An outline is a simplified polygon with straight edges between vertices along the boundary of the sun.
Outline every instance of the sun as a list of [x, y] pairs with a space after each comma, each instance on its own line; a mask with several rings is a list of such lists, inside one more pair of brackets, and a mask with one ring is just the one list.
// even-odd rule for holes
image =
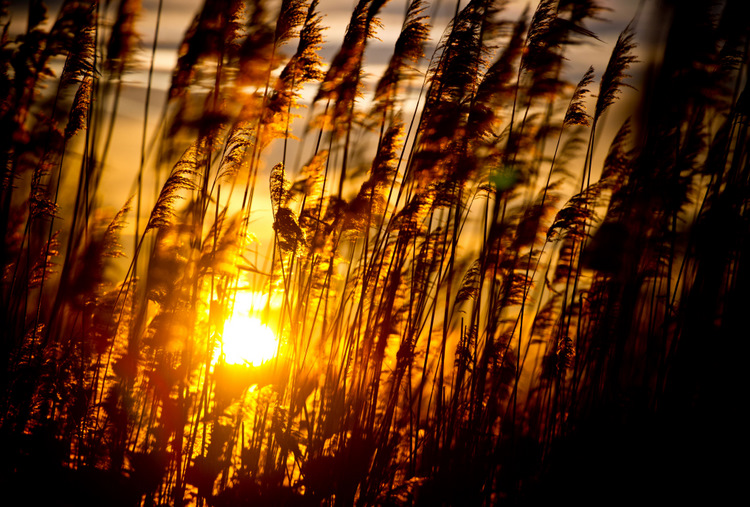
[[278, 346], [278, 340], [274, 332], [257, 318], [241, 314], [236, 314], [224, 323], [221, 349], [217, 351], [217, 357], [223, 354], [226, 364], [250, 364], [254, 366], [259, 366], [263, 363], [273, 358], [276, 354]]

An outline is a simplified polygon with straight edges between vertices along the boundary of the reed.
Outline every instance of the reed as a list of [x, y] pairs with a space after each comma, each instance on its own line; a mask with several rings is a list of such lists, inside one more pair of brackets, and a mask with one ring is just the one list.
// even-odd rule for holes
[[[326, 32], [319, 0], [205, 1], [184, 35], [167, 90], [158, 89], [156, 60], [169, 2], [158, 2], [153, 34], [138, 34], [148, 3], [65, 0], [55, 13], [33, 0], [25, 16], [3, 3], [0, 54], [0, 264], [0, 482], [9, 496], [33, 505], [537, 505], [544, 501], [616, 502], [649, 496], [717, 502], [735, 490], [721, 485], [740, 479], [725, 457], [741, 436], [737, 388], [742, 383], [742, 314], [750, 281], [748, 277], [750, 166], [747, 155], [748, 7], [740, 0], [645, 4], [597, 65], [571, 78], [580, 61], [579, 46], [606, 47], [589, 27], [609, 9], [594, 0], [546, 0], [518, 15], [507, 1], [460, 1], [439, 40], [430, 40], [431, 26], [444, 19], [423, 0], [357, 2], [339, 49], [327, 63], [320, 54]], [[367, 57], [380, 32], [399, 30], [382, 76], [372, 78]], [[107, 184], [124, 171], [117, 154], [134, 138], [139, 154], [128, 193]], [[669, 21], [660, 39], [643, 27], [645, 14]], [[135, 112], [125, 107], [139, 78], [144, 99]], [[382, 23], [399, 9], [404, 9], [400, 28]]]

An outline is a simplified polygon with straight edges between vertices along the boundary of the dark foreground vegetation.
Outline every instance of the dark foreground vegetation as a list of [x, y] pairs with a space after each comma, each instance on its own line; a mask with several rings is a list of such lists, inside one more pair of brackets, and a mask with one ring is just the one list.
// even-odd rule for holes
[[[324, 31], [317, 1], [207, 1], [184, 36], [160, 119], [153, 112], [153, 48], [136, 31], [141, 1], [66, 1], [48, 13], [41, 2], [31, 0], [27, 13], [3, 7], [0, 86], [0, 479], [4, 498], [26, 505], [519, 505], [702, 501], [718, 505], [742, 483], [747, 436], [740, 417], [746, 368], [750, 235], [747, 83], [750, 7], [746, 1], [645, 2], [642, 12], [661, 19], [658, 33], [639, 33], [648, 23], [637, 17], [606, 50], [612, 57], [569, 83], [570, 50], [596, 40], [590, 23], [612, 15], [595, 0], [544, 0], [517, 17], [498, 0], [463, 1], [433, 53], [427, 39], [429, 6], [420, 0], [409, 2], [393, 55], [375, 86], [365, 86], [365, 58], [386, 0], [359, 0], [330, 66], [318, 54]], [[259, 366], [231, 364], [221, 353], [225, 322], [243, 293], [260, 295], [255, 314], [280, 337], [277, 356]], [[103, 182], [117, 167], [114, 153], [122, 135], [140, 140], [140, 165], [131, 168], [132, 196], [115, 202]], [[138, 127], [123, 135], [121, 97], [135, 71], [146, 89]], [[307, 110], [296, 107], [311, 93]]]

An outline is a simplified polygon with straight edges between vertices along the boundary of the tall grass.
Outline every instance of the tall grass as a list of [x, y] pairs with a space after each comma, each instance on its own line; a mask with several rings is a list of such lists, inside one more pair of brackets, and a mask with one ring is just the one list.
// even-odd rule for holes
[[[408, 1], [394, 50], [381, 78], [368, 79], [367, 52], [379, 32], [385, 0], [357, 1], [338, 52], [326, 63], [320, 55], [326, 22], [316, 0], [206, 1], [185, 33], [160, 117], [154, 117], [154, 63], [164, 19], [160, 0], [151, 50], [140, 47], [141, 1], [64, 1], [58, 12], [47, 13], [41, 1], [30, 2], [26, 22], [4, 5], [0, 85], [0, 223], [2, 278], [0, 294], [0, 479], [7, 496], [31, 504], [94, 505], [536, 505], [545, 501], [616, 502], [651, 497], [716, 501], [740, 478], [725, 458], [744, 434], [738, 422], [748, 278], [750, 167], [747, 156], [748, 8], [743, 1], [658, 3], [642, 11], [664, 18], [668, 31], [639, 34], [640, 12], [614, 42], [608, 62], [570, 80], [576, 45], [605, 45], [588, 27], [608, 14], [597, 1], [545, 0], [518, 16], [503, 1], [460, 1], [440, 40], [430, 41], [430, 6], [422, 0]], [[229, 356], [229, 322], [253, 299], [252, 313], [277, 334], [277, 354], [262, 363], [233, 364]], [[140, 154], [129, 195], [106, 187], [107, 178], [122, 169], [115, 157], [123, 135], [139, 140]], [[141, 62], [149, 62], [140, 128], [117, 129], [128, 120], [120, 102]], [[258, 339], [258, 327], [245, 330], [248, 343]]]

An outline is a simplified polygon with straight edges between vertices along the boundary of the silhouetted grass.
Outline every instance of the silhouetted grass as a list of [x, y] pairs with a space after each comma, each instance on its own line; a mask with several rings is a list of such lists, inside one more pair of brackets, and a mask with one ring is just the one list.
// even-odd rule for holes
[[[328, 65], [318, 54], [326, 32], [318, 1], [206, 1], [183, 37], [160, 119], [151, 114], [159, 33], [166, 22], [161, 0], [150, 52], [139, 48], [139, 1], [122, 2], [65, 1], [49, 20], [41, 1], [30, 2], [26, 19], [4, 5], [0, 84], [0, 222], [2, 277], [0, 296], [0, 477], [6, 496], [33, 505], [538, 505], [545, 502], [722, 501], [740, 484], [740, 470], [727, 459], [745, 435], [739, 426], [748, 285], [750, 166], [747, 155], [748, 7], [741, 1], [646, 4], [642, 12], [663, 18], [665, 32], [639, 38], [639, 17], [623, 28], [605, 65], [567, 82], [574, 46], [600, 40], [588, 27], [607, 13], [596, 0], [546, 0], [512, 20], [505, 2], [461, 1], [439, 41], [429, 41], [428, 3], [407, 1], [393, 55], [371, 87], [366, 57], [386, 1], [358, 1], [339, 49]], [[263, 364], [233, 364], [227, 354], [225, 322], [252, 298], [252, 312], [279, 337], [277, 355]], [[132, 198], [101, 183], [122, 169], [115, 158], [127, 117], [121, 102], [129, 78], [145, 79], [145, 105], [130, 136], [139, 140], [139, 165], [131, 168]], [[618, 102], [637, 72], [642, 84]], [[246, 342], [257, 339], [258, 329], [247, 328]]]

